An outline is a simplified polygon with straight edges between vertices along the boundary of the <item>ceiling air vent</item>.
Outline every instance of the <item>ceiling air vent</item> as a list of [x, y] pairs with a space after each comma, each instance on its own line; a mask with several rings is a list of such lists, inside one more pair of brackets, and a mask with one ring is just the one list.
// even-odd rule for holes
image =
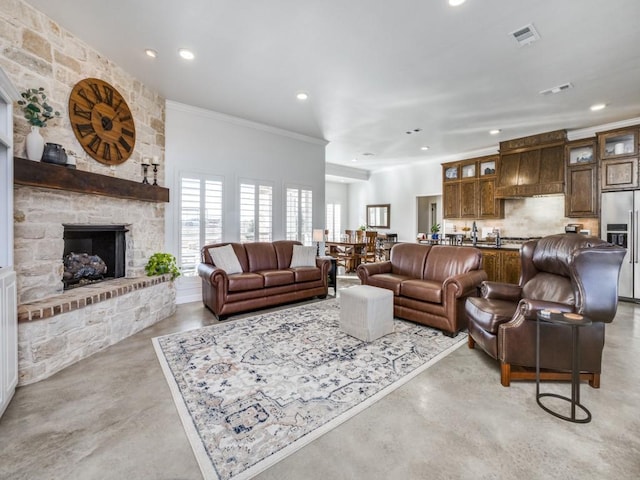
[[517, 42], [519, 46], [527, 45], [536, 41], [540, 39], [540, 36], [533, 25], [534, 24], [529, 24], [511, 33]]
[[567, 83], [560, 85], [538, 92], [542, 95], [547, 95], [560, 93], [573, 87], [574, 86], [570, 83]]

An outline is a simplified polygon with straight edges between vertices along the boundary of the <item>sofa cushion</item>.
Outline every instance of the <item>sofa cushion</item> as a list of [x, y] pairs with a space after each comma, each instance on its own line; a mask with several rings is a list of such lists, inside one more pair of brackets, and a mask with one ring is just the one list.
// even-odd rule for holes
[[215, 266], [223, 270], [228, 274], [243, 273], [242, 267], [234, 250], [231, 244], [218, 247], [214, 247], [208, 249], [210, 255]]
[[497, 299], [489, 299], [477, 297], [468, 297], [466, 301], [465, 306], [468, 318], [473, 319], [473, 323], [479, 326], [485, 331], [497, 334], [499, 325], [507, 322], [512, 319], [517, 308], [518, 304], [512, 301]]
[[322, 280], [322, 270], [318, 267], [299, 267], [292, 269], [296, 283], [313, 281]]
[[261, 274], [246, 272], [248, 273], [243, 273], [233, 274], [228, 276], [229, 284], [229, 292], [234, 292], [261, 289], [264, 287], [264, 278]]
[[316, 267], [316, 258], [317, 248], [310, 246], [297, 245], [293, 245], [293, 250], [291, 262], [289, 266], [290, 268], [303, 267]]
[[400, 286], [400, 294], [403, 296], [415, 299], [438, 304], [442, 303], [442, 283], [434, 281], [413, 279], [403, 281]]
[[393, 291], [394, 295], [399, 296], [400, 294], [400, 287], [402, 282], [412, 278], [408, 276], [397, 275], [392, 273], [385, 273], [383, 274], [379, 274], [373, 275], [368, 278], [367, 285], [376, 286], [376, 287], [385, 288]]
[[247, 254], [249, 269], [248, 271], [253, 272], [272, 270], [278, 270], [278, 265], [275, 250], [273, 244], [270, 242], [251, 242], [243, 244]]
[[292, 271], [284, 270], [270, 270], [266, 271], [262, 271], [256, 272], [264, 277], [264, 287], [271, 287], [275, 286], [286, 285], [294, 283], [294, 275]]
[[447, 278], [474, 270], [480, 269], [482, 254], [478, 249], [465, 247], [436, 245], [432, 247], [426, 260], [422, 278], [439, 282], [444, 282]]
[[431, 245], [426, 245], [406, 243], [400, 243], [393, 246], [391, 250], [390, 257], [392, 265], [392, 274], [421, 279], [422, 277], [425, 261], [431, 248]]

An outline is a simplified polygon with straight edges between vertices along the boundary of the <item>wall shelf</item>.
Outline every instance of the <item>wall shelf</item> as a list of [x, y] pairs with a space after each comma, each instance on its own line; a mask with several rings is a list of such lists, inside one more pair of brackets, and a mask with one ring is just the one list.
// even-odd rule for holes
[[163, 187], [151, 185], [75, 169], [68, 168], [64, 166], [14, 157], [14, 184], [99, 195], [150, 202], [169, 202], [169, 189]]

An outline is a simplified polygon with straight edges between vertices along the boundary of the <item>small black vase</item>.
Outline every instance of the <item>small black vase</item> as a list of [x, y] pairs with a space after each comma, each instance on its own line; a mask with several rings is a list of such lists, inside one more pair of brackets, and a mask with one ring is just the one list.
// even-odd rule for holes
[[67, 157], [66, 153], [64, 149], [61, 145], [53, 143], [46, 143], [44, 149], [42, 158], [42, 162], [57, 164], [61, 165], [65, 165], [67, 161]]

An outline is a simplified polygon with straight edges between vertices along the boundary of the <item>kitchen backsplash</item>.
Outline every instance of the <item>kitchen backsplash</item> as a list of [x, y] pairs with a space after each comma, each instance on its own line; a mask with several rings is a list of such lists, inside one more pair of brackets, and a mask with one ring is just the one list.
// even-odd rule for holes
[[[484, 230], [495, 228], [499, 230], [502, 237], [519, 237], [523, 238], [540, 237], [558, 233], [564, 233], [565, 224], [574, 223], [581, 223], [584, 230], [589, 230], [592, 235], [599, 236], [599, 222], [597, 218], [578, 219], [565, 217], [564, 212], [565, 199], [563, 195], [548, 196], [512, 199], [505, 200], [505, 219], [475, 220], [480, 236]], [[462, 227], [472, 227], [473, 219], [467, 220], [445, 220], [444, 233], [455, 233], [462, 232]]]

